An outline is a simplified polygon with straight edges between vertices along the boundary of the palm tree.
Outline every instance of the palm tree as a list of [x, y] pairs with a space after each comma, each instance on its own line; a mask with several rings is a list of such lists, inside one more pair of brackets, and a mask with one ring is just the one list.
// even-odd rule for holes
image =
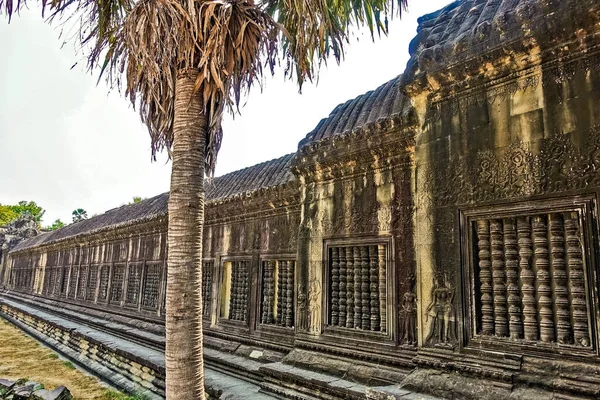
[[78, 222], [88, 218], [87, 211], [83, 210], [85, 209], [77, 208], [79, 209], [75, 209], [72, 213], [72, 216], [73, 222]]
[[[317, 76], [320, 67], [331, 55], [338, 63], [343, 57], [345, 44], [349, 42], [350, 28], [367, 25], [372, 35], [377, 31], [386, 33], [388, 16], [400, 15], [408, 0], [265, 0], [258, 4], [250, 0], [42, 0], [42, 10], [50, 9], [50, 20], [61, 17], [64, 21], [80, 23], [78, 41], [88, 50], [88, 68], [100, 67], [111, 86], [122, 87], [123, 74], [126, 78], [125, 93], [139, 112], [150, 133], [153, 157], [165, 148], [172, 160], [172, 172], [169, 203], [166, 316], [166, 394], [169, 399], [194, 400], [204, 398], [202, 345], [201, 266], [204, 211], [204, 175], [212, 175], [221, 141], [221, 120], [225, 107], [234, 111], [255, 80], [263, 75], [263, 66], [272, 71], [279, 61], [284, 64], [286, 76], [295, 76], [300, 87]], [[0, 0], [0, 11], [11, 17], [27, 0]]]

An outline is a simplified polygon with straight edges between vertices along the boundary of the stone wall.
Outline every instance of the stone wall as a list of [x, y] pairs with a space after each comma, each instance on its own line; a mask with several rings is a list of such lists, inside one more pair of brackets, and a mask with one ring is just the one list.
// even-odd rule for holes
[[[301, 142], [290, 167], [296, 177], [250, 191], [239, 191], [207, 204], [204, 237], [203, 286], [205, 334], [289, 352], [288, 363], [318, 359], [322, 369], [336, 375], [337, 356], [365, 364], [398, 368], [391, 376], [410, 374], [405, 384], [450, 396], [445, 382], [452, 382], [458, 397], [487, 398], [475, 378], [493, 381], [495, 397], [533, 386], [556, 392], [593, 397], [600, 393], [598, 331], [598, 226], [597, 205], [600, 186], [600, 73], [599, 8], [595, 1], [458, 1], [420, 20], [418, 35], [411, 44], [411, 58], [405, 74], [364, 95], [340, 105]], [[152, 220], [12, 252], [11, 288], [41, 295], [159, 319], [163, 317], [166, 216]], [[281, 167], [273, 166], [252, 178], [259, 183], [265, 174], [281, 174]]]

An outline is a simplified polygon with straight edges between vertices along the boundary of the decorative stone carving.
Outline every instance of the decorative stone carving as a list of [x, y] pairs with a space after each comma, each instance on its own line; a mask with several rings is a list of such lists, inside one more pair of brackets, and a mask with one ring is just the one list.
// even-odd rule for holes
[[401, 307], [401, 316], [402, 324], [400, 328], [400, 340], [401, 344], [411, 345], [412, 346], [417, 344], [417, 297], [415, 291], [415, 278], [413, 274], [409, 279], [409, 284], [410, 290], [403, 295]]
[[519, 265], [519, 257], [518, 244], [515, 220], [510, 218], [504, 220], [504, 248], [507, 284], [508, 301], [509, 329], [510, 339], [517, 339], [523, 336], [522, 316], [520, 290], [518, 279]]
[[285, 321], [285, 326], [289, 328], [293, 327], [294, 315], [294, 293], [295, 261], [284, 261], [285, 268], [285, 272], [283, 277], [283, 281], [287, 280], [287, 284], [284, 286], [282, 284], [282, 293], [284, 293], [284, 289], [285, 287], [285, 306], [284, 308], [285, 314], [284, 322], [282, 319], [282, 326]]
[[513, 141], [508, 146], [495, 150], [483, 149], [467, 156], [453, 156], [446, 162], [422, 167], [423, 172], [419, 181], [423, 188], [425, 199], [430, 206], [441, 207], [451, 205], [474, 204], [542, 194], [548, 194], [600, 186], [600, 126], [595, 126], [582, 135], [582, 145], [574, 146], [569, 135], [556, 133], [536, 143], [534, 150], [531, 142]]
[[263, 262], [263, 269], [262, 290], [263, 296], [261, 312], [261, 324], [266, 325], [274, 325], [290, 328], [294, 326], [294, 265], [295, 261], [279, 260], [268, 260]]
[[307, 297], [306, 293], [302, 284], [298, 284], [298, 289], [297, 310], [298, 314], [298, 330], [304, 331], [308, 330], [308, 314], [307, 301]]
[[125, 267], [122, 265], [114, 265], [113, 270], [111, 282], [110, 297], [110, 302], [119, 303], [122, 299], [123, 288]]
[[432, 291], [432, 301], [426, 310], [426, 323], [431, 319], [429, 333], [425, 340], [426, 343], [431, 345], [436, 344], [447, 345], [451, 345], [455, 343], [457, 339], [456, 332], [456, 317], [455, 308], [453, 303], [454, 295], [454, 291], [446, 275], [441, 276], [437, 275], [434, 279], [434, 285]]
[[370, 329], [374, 331], [379, 331], [381, 328], [381, 321], [379, 297], [380, 292], [379, 289], [379, 270], [378, 259], [373, 255], [378, 255], [378, 251], [377, 246], [369, 246], [369, 278], [370, 284], [369, 288], [370, 294]]
[[321, 285], [319, 280], [314, 279], [310, 281], [308, 296], [310, 323], [309, 329], [310, 333], [315, 334], [321, 334]]

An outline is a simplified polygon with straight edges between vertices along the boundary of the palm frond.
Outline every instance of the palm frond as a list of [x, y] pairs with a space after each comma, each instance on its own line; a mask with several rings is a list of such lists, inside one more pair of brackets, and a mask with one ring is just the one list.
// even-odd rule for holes
[[242, 96], [263, 73], [262, 59], [272, 69], [276, 62], [279, 27], [272, 18], [260, 8], [246, 1], [238, 0], [188, 0], [183, 2], [172, 0], [139, 0], [133, 8], [118, 36], [124, 38], [124, 44], [111, 46], [106, 61], [109, 80], [117, 78], [126, 64], [127, 94], [131, 102], [138, 105], [141, 118], [148, 128], [151, 136], [153, 157], [161, 150], [170, 149], [173, 139], [172, 131], [174, 114], [175, 82], [178, 73], [196, 74], [196, 91], [201, 94], [209, 124], [206, 154], [206, 169], [210, 175], [213, 171], [222, 136], [221, 121], [225, 107], [237, 107]]
[[295, 74], [300, 88], [305, 81], [312, 81], [318, 74], [319, 68], [332, 55], [338, 64], [343, 58], [346, 45], [349, 41], [351, 29], [367, 26], [373, 39], [375, 32], [387, 34], [387, 20], [396, 16], [401, 17], [403, 9], [407, 7], [407, 0], [265, 0], [263, 6], [268, 14], [272, 15], [282, 27], [284, 32], [282, 45], [283, 55], [286, 65], [286, 75], [291, 76]]

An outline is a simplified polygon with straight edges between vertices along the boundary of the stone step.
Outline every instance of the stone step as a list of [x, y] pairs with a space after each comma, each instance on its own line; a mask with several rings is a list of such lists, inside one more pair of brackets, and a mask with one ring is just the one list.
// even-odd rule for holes
[[[82, 324], [58, 316], [41, 309], [0, 296], [0, 315], [8, 320], [41, 342], [57, 351], [80, 367], [97, 376], [112, 386], [124, 391], [133, 392], [140, 392], [150, 399], [164, 399], [164, 352], [146, 347], [138, 343], [121, 338]], [[218, 369], [205, 366], [205, 388], [215, 398], [238, 400], [248, 399], [267, 400], [283, 397], [262, 393], [262, 387], [247, 381], [257, 379], [258, 369], [263, 363], [242, 357], [205, 348], [205, 356], [217, 364]], [[143, 379], [149, 379], [150, 365], [159, 372], [153, 381], [161, 387], [146, 388], [151, 383]], [[235, 372], [236, 376], [228, 375], [221, 371], [228, 369], [222, 366], [228, 366], [230, 372]], [[97, 351], [91, 353], [81, 349], [86, 346]], [[136, 364], [143, 361], [143, 365]]]
[[359, 400], [371, 399], [378, 400], [393, 400], [397, 399], [416, 400], [440, 400], [437, 398], [412, 392], [403, 388], [399, 385], [392, 385], [371, 387], [360, 383], [354, 382], [338, 377], [298, 367], [280, 362], [265, 365], [260, 368], [264, 381], [261, 386], [265, 391], [278, 394], [284, 393], [288, 389], [298, 393], [301, 399], [305, 396], [326, 400], [338, 399]]
[[128, 324], [107, 316], [94, 310], [85, 309], [80, 307], [77, 311], [56, 302], [39, 301], [31, 298], [12, 295], [7, 295], [6, 298], [18, 303], [30, 306], [72, 321], [77, 322], [126, 339], [138, 342], [144, 345], [160, 350], [164, 350], [165, 342], [164, 333], [156, 333], [152, 329], [148, 329], [148, 324], [141, 321], [137, 321], [142, 325], [138, 327], [135, 320], [131, 319]]
[[122, 310], [110, 309], [100, 304], [88, 304], [90, 303], [77, 304], [70, 300], [62, 298], [52, 298], [44, 297], [31, 293], [27, 293], [12, 291], [0, 291], [3, 296], [7, 298], [15, 298], [19, 300], [30, 300], [34, 303], [40, 305], [47, 304], [89, 315], [99, 317], [110, 321], [117, 322], [160, 335], [164, 335], [165, 330], [164, 325], [164, 318], [156, 317], [152, 318], [133, 310]]

